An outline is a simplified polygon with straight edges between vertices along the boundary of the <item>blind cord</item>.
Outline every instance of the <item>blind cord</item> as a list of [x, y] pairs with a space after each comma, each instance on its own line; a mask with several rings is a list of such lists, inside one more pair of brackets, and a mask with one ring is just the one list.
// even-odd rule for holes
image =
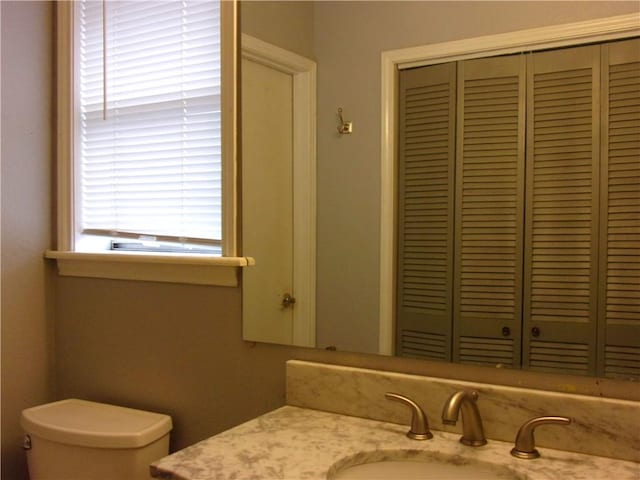
[[107, 50], [106, 46], [107, 40], [107, 30], [106, 7], [106, 0], [102, 0], [102, 33], [103, 47], [102, 51], [103, 67], [103, 120], [107, 120]]

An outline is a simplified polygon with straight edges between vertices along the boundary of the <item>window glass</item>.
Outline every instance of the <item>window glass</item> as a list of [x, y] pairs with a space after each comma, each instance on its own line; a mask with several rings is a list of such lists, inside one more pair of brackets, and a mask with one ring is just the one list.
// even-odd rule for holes
[[187, 248], [209, 253], [220, 253], [221, 234], [221, 150], [220, 1], [81, 1], [76, 4], [76, 106], [75, 123], [76, 206], [76, 251], [102, 250], [113, 247], [137, 250], [183, 251]]

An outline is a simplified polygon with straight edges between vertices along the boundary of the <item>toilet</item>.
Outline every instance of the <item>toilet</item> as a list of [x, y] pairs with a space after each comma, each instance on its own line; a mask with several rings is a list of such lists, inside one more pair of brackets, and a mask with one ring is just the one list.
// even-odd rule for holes
[[172, 428], [171, 416], [146, 411], [76, 399], [68, 399], [22, 410], [21, 425], [26, 433], [24, 444], [27, 456], [30, 480], [146, 480], [150, 478], [149, 464], [167, 455], [169, 447], [169, 433]]

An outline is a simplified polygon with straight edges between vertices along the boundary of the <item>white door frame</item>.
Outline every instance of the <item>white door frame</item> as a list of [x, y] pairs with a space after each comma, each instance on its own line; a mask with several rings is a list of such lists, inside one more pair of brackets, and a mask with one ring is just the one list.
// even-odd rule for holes
[[292, 344], [300, 346], [315, 347], [316, 317], [316, 69], [316, 63], [306, 58], [248, 35], [242, 33], [241, 44], [242, 57], [292, 75], [293, 81], [293, 221], [294, 228], [293, 249], [293, 289], [296, 299], [296, 304], [293, 310], [293, 333]]
[[382, 109], [381, 138], [380, 266], [379, 354], [390, 355], [394, 354], [395, 276], [396, 147], [398, 70], [407, 68], [467, 59], [554, 48], [619, 39], [640, 35], [640, 13], [624, 15], [568, 24], [537, 28], [455, 41], [381, 52], [381, 105]]

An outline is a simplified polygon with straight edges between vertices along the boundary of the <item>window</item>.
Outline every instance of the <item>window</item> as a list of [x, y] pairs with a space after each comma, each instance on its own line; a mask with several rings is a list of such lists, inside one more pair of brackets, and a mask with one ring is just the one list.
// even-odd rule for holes
[[75, 156], [79, 170], [76, 201], [76, 250], [89, 251], [112, 248], [135, 249], [153, 248], [221, 253], [221, 137], [219, 3], [211, 1], [192, 1], [148, 2], [116, 1], [110, 2], [80, 1], [76, 4], [77, 100], [75, 107]]
[[[235, 85], [235, 2], [175, 0], [167, 1], [89, 1], [57, 3], [58, 59], [58, 247], [47, 255], [58, 259], [60, 274], [173, 281], [189, 281], [190, 274], [157, 278], [155, 274], [132, 274], [146, 269], [140, 265], [160, 264], [159, 270], [191, 269], [246, 265], [248, 261], [235, 256]], [[119, 264], [127, 273], [93, 272], [86, 262], [113, 267]], [[204, 271], [199, 273], [195, 283], [220, 283]], [[66, 267], [81, 260], [81, 271], [74, 273]], [[233, 271], [223, 284], [235, 284], [237, 275]]]

